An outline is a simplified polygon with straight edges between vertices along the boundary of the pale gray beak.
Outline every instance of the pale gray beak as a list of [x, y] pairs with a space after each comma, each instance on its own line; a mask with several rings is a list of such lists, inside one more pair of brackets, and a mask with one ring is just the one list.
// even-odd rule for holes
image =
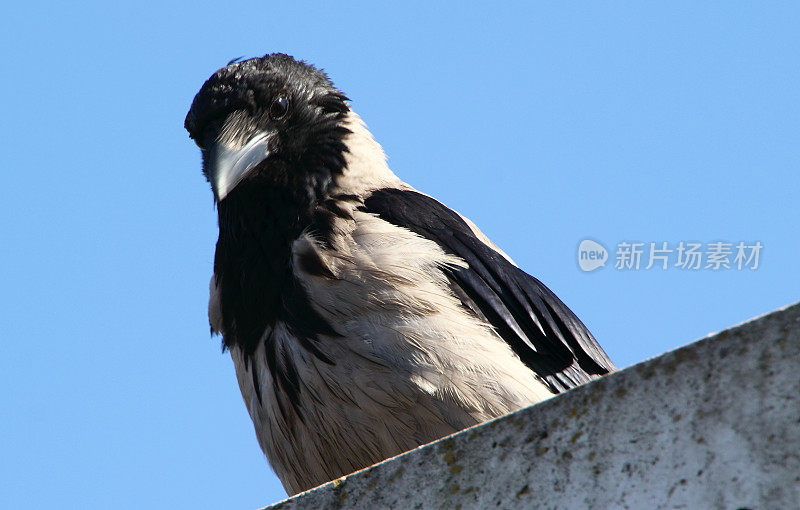
[[222, 142], [217, 142], [209, 148], [207, 172], [214, 194], [218, 202], [222, 201], [227, 195], [232, 190], [247, 176], [248, 172], [269, 156], [268, 142], [273, 133], [265, 132], [259, 132], [254, 136], [243, 146], [239, 148], [233, 148]]

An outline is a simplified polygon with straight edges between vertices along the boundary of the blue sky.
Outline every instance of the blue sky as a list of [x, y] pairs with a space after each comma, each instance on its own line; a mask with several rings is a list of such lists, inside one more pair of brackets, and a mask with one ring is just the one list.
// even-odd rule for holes
[[[626, 366], [798, 299], [800, 241], [797, 232], [800, 155], [800, 7], [792, 3], [672, 2], [667, 5], [616, 3], [569, 5], [554, 1], [527, 5], [395, 3], [304, 4], [167, 2], [162, 5], [62, 4], [19, 2], [6, 5], [0, 24], [4, 208], [0, 221], [1, 310], [0, 508], [257, 508], [285, 496], [260, 452], [237, 387], [231, 362], [208, 333], [205, 307], [217, 228], [210, 189], [201, 175], [199, 153], [181, 126], [190, 102], [205, 78], [232, 58], [282, 51], [324, 67], [384, 146], [393, 170], [408, 182], [470, 217], [523, 268], [543, 280], [584, 320], [619, 366]], [[578, 269], [576, 247], [586, 237], [603, 243], [613, 257], [617, 242], [762, 242], [758, 270], [615, 270], [612, 263], [589, 274]]]

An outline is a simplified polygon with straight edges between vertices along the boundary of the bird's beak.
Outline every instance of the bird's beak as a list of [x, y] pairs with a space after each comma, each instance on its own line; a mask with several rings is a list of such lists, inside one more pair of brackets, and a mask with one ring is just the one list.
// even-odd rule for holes
[[221, 141], [214, 144], [209, 148], [207, 164], [207, 174], [217, 201], [221, 202], [247, 175], [252, 169], [269, 156], [268, 142], [273, 134], [268, 132], [259, 132], [248, 141], [243, 147], [232, 147]]

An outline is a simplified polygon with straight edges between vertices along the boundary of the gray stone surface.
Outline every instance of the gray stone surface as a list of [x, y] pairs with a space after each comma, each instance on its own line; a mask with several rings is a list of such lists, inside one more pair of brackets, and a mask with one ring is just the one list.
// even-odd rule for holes
[[628, 368], [534, 406], [443, 439], [269, 507], [282, 510], [336, 508], [371, 509], [382, 508], [579, 508], [800, 509], [800, 304], [795, 304]]

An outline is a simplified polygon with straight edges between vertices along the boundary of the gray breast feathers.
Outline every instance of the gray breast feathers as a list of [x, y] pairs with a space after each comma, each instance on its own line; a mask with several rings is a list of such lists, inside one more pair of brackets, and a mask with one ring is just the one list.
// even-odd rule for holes
[[[552, 395], [534, 372], [524, 365], [505, 341], [491, 327], [469, 311], [453, 293], [442, 268], [464, 266], [464, 261], [443, 251], [436, 243], [366, 212], [352, 210], [352, 220], [339, 220], [334, 226], [334, 235], [324, 243], [305, 233], [292, 246], [294, 276], [301, 282], [312, 305], [340, 336], [319, 338], [315, 345], [330, 363], [304, 349], [281, 322], [264, 335], [271, 345], [260, 344], [250, 362], [238, 347], [231, 347], [239, 384], [261, 445], [288, 492], [295, 493], [346, 474], [435, 439], [539, 401]], [[286, 392], [275, 391], [276, 376], [267, 364], [267, 348], [276, 350], [274, 369], [294, 371], [297, 384], [292, 402]], [[213, 322], [215, 306], [209, 305]]]

